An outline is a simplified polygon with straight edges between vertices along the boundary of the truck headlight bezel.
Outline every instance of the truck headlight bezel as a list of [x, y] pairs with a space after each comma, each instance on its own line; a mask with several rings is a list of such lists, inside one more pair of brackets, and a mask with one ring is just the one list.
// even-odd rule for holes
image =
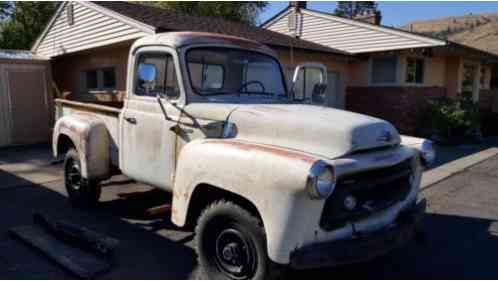
[[334, 167], [324, 161], [320, 160], [315, 162], [312, 166], [309, 171], [306, 187], [308, 193], [311, 199], [316, 200], [324, 199], [331, 195], [335, 189], [336, 183], [336, 177]]

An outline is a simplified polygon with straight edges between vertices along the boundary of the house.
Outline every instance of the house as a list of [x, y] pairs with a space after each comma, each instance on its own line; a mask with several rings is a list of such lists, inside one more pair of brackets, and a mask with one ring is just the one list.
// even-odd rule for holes
[[[371, 13], [362, 14], [353, 19], [339, 17], [328, 13], [307, 9], [306, 2], [290, 2], [289, 6], [261, 25], [263, 28], [309, 41], [342, 51], [356, 57], [350, 60], [345, 77], [346, 91], [346, 109], [380, 117], [390, 121], [403, 133], [414, 134], [421, 126], [421, 105], [426, 98], [443, 96], [454, 97], [463, 92], [471, 94], [475, 102], [479, 102], [483, 110], [497, 110], [497, 101], [498, 85], [492, 83], [498, 74], [492, 71], [498, 60], [496, 55], [449, 41], [381, 25], [379, 14]], [[292, 29], [288, 28], [297, 25]]]
[[0, 50], [0, 147], [8, 145], [41, 143], [49, 140], [49, 127], [53, 123], [52, 116], [52, 98], [50, 88], [51, 75], [49, 62], [46, 58], [38, 56], [29, 51], [13, 50]]
[[300, 62], [312, 60], [325, 62], [329, 69], [329, 85], [331, 98], [326, 101], [327, 105], [340, 107], [344, 105], [345, 85], [338, 74], [347, 72], [351, 57], [348, 53], [308, 41], [261, 28], [228, 21], [218, 18], [193, 16], [159, 8], [126, 2], [63, 2], [32, 48], [32, 52], [51, 59], [53, 75], [58, 94], [67, 98], [87, 101], [110, 102], [121, 102], [126, 91], [127, 65], [129, 49], [134, 40], [147, 35], [171, 31], [196, 31], [220, 33], [248, 38], [264, 43], [276, 51], [289, 73]]

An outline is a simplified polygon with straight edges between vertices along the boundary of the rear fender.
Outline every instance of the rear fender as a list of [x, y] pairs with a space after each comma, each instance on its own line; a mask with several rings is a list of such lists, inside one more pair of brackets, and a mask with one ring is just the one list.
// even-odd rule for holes
[[61, 152], [58, 148], [63, 135], [69, 138], [77, 151], [79, 155], [81, 163], [81, 173], [84, 178], [90, 180], [101, 180], [109, 177], [110, 173], [110, 136], [104, 122], [92, 116], [84, 114], [73, 114], [60, 118], [57, 122], [54, 129], [52, 143], [54, 156], [58, 157]]

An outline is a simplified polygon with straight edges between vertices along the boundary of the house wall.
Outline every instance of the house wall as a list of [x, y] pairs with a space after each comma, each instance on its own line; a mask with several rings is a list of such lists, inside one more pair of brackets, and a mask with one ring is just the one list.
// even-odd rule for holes
[[422, 128], [424, 124], [424, 109], [425, 101], [429, 98], [441, 97], [446, 95], [446, 88], [442, 87], [418, 87], [396, 86], [382, 87], [348, 87], [347, 91], [346, 108], [348, 110], [377, 117], [391, 122], [401, 133], [411, 135], [416, 135], [418, 130]]
[[289, 35], [294, 35], [289, 29], [289, 16], [296, 17], [296, 35], [303, 39], [330, 47], [356, 54], [369, 52], [415, 48], [426, 47], [438, 45], [445, 45], [444, 41], [416, 35], [412, 33], [396, 30], [345, 18], [334, 16], [330, 14], [313, 11], [305, 9], [301, 9], [297, 12], [297, 16], [293, 13], [293, 9], [289, 9], [274, 19], [263, 25], [263, 28]]
[[[129, 51], [131, 43], [109, 47], [96, 49], [82, 53], [67, 55], [54, 58], [52, 62], [52, 67], [56, 85], [60, 93], [65, 97], [76, 100], [87, 101], [122, 101], [126, 90], [127, 70], [127, 66]], [[116, 89], [113, 91], [87, 91], [84, 82], [83, 76], [85, 71], [105, 67], [114, 67], [116, 79]]]
[[373, 54], [367, 57], [364, 57], [357, 62], [351, 63], [349, 70], [351, 78], [350, 86], [363, 86], [361, 87], [370, 86], [374, 87], [397, 86], [406, 86], [429, 87], [446, 87], [446, 57], [425, 57], [424, 80], [425, 81], [421, 84], [406, 83], [406, 63], [408, 58], [424, 58], [424, 57], [416, 53], [404, 52], [396, 52], [398, 59], [397, 74], [398, 82], [389, 85], [381, 84], [383, 85], [378, 85], [370, 83], [371, 71], [371, 63], [370, 59], [376, 57], [383, 56], [383, 54]]
[[[113, 16], [108, 15], [102, 8], [95, 4], [88, 2], [67, 1], [60, 7], [61, 11], [49, 26], [48, 32], [35, 45], [33, 51], [42, 56], [53, 57], [59, 55], [77, 52], [83, 50], [112, 44], [142, 37], [148, 34], [153, 34], [154, 32], [138, 23], [134, 22], [117, 19], [115, 15]], [[68, 12], [72, 4], [73, 22], [71, 25], [68, 16]]]

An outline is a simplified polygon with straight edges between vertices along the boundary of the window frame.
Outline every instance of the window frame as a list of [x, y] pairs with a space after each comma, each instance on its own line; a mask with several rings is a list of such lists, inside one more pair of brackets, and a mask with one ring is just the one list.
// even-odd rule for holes
[[[136, 52], [134, 62], [133, 71], [132, 76], [133, 74], [131, 89], [132, 94], [135, 99], [146, 99], [144, 100], [156, 99], [156, 96], [139, 95], [136, 93], [136, 89], [138, 82], [138, 69], [140, 58], [140, 56], [145, 55], [156, 55], [169, 56], [173, 64], [173, 68], [175, 72], [176, 80], [178, 87], [178, 95], [174, 97], [165, 96], [168, 100], [173, 101], [177, 101], [181, 98], [182, 94], [182, 90], [181, 77], [179, 77], [179, 73], [177, 65], [174, 54], [166, 50], [153, 49], [149, 49], [141, 49]], [[165, 74], [167, 73], [168, 63], [165, 63]], [[165, 77], [165, 84], [167, 80], [167, 74]]]
[[[226, 70], [224, 65], [220, 64], [204, 64], [200, 62], [191, 62], [197, 64], [201, 64], [202, 66], [201, 72], [205, 71], [204, 70], [204, 65], [210, 66], [209, 65], [222, 67], [221, 68], [222, 70], [222, 80], [221, 87], [217, 89], [212, 88], [214, 89], [211, 90], [217, 90], [221, 89], [225, 86], [226, 76]], [[189, 75], [189, 79], [192, 87], [194, 90], [195, 88], [192, 82], [190, 74], [190, 68], [189, 64], [192, 63], [187, 60], [186, 62], [188, 75]], [[202, 84], [202, 81], [201, 82]]]
[[[369, 58], [369, 65], [368, 67], [369, 71], [368, 80], [368, 84], [371, 86], [389, 86], [398, 85], [400, 80], [400, 60], [399, 55], [395, 54], [390, 55], [374, 56]], [[373, 77], [374, 69], [374, 60], [380, 58], [387, 58], [385, 57], [390, 57], [394, 58], [395, 62], [394, 74], [394, 81], [392, 82], [374, 82]]]
[[230, 46], [208, 45], [200, 45], [196, 46], [190, 47], [186, 49], [183, 56], [186, 70], [187, 78], [188, 83], [191, 90], [195, 95], [202, 97], [206, 97], [213, 96], [210, 94], [202, 94], [196, 91], [195, 87], [193, 85], [191, 78], [190, 70], [188, 66], [188, 53], [193, 50], [200, 49], [221, 49], [234, 50], [245, 51], [265, 56], [273, 60], [277, 63], [279, 70], [283, 88], [285, 92], [286, 96], [290, 98], [290, 95], [287, 83], [286, 77], [283, 71], [283, 68], [279, 60], [275, 57], [267, 53], [251, 49], [246, 49], [235, 46]]
[[[405, 58], [405, 73], [404, 82], [409, 85], [424, 85], [426, 82], [425, 77], [426, 79], [426, 67], [427, 63], [425, 58], [421, 57], [418, 57], [410, 56]], [[422, 73], [421, 82], [417, 82], [416, 79], [416, 73], [415, 74], [415, 81], [412, 82], [408, 81], [408, 68], [409, 60], [413, 60], [415, 61], [415, 65], [417, 65], [417, 61], [422, 61]], [[416, 71], [416, 69], [415, 68], [415, 73]]]
[[[117, 90], [117, 82], [116, 67], [114, 66], [106, 66], [104, 67], [100, 67], [88, 69], [83, 70], [82, 72], [83, 88], [87, 93], [104, 92], [113, 92]], [[105, 87], [104, 84], [104, 70], [109, 70], [109, 69], [113, 71], [114, 75], [114, 87]], [[92, 88], [88, 87], [88, 83], [87, 74], [90, 72], [96, 72], [97, 76], [97, 86], [96, 88]]]

